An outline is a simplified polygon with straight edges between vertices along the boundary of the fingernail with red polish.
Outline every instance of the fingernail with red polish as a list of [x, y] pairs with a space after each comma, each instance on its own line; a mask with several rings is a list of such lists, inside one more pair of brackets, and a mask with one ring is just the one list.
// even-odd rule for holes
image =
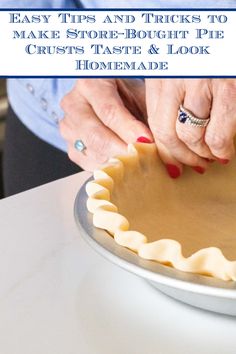
[[146, 137], [142, 136], [138, 138], [137, 141], [137, 142], [146, 143], [152, 143], [152, 141]]
[[221, 159], [219, 158], [217, 159], [219, 163], [224, 164], [224, 165], [229, 163], [229, 159]]
[[175, 178], [174, 179], [179, 177], [181, 173], [180, 169], [175, 165], [169, 164], [166, 165], [166, 166], [168, 174], [169, 174], [171, 178]]
[[205, 168], [204, 168], [200, 166], [196, 166], [192, 167], [194, 171], [195, 171], [200, 174], [204, 174], [205, 172]]

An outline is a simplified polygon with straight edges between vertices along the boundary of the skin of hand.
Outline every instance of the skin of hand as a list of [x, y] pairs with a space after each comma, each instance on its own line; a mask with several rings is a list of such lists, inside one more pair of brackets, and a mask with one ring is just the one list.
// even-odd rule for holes
[[[145, 123], [146, 119], [145, 96], [145, 84], [140, 80], [100, 79], [78, 79], [74, 87], [61, 101], [61, 106], [64, 112], [64, 117], [60, 122], [59, 126], [62, 137], [66, 140], [68, 147], [68, 155], [71, 160], [86, 170], [91, 171], [95, 169], [100, 165], [104, 163], [110, 158], [126, 152], [127, 144], [136, 142], [141, 137], [145, 137], [149, 142], [153, 141], [152, 134]], [[74, 144], [77, 139], [81, 139], [87, 148], [82, 153], [75, 149]]]
[[[146, 96], [148, 119], [149, 125], [161, 156], [171, 177], [176, 178], [181, 174], [183, 165], [188, 165], [192, 167], [199, 173], [204, 173], [208, 166], [208, 161], [217, 160], [222, 163], [227, 163], [234, 155], [234, 137], [236, 133], [236, 79], [146, 79]], [[204, 119], [210, 118], [210, 121], [206, 128], [198, 127], [180, 123], [177, 118], [180, 105], [182, 105], [195, 116]]]

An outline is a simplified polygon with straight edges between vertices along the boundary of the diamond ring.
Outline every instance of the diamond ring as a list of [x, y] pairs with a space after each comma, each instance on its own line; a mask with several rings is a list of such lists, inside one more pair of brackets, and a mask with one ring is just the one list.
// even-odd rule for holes
[[205, 119], [194, 116], [191, 112], [186, 109], [181, 105], [178, 112], [178, 119], [180, 123], [185, 124], [186, 124], [198, 127], [206, 127], [208, 124], [211, 118]]

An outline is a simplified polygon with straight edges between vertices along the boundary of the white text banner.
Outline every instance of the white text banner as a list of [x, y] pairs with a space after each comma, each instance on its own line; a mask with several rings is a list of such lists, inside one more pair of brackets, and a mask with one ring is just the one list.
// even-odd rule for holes
[[224, 10], [131, 10], [82, 10], [78, 11], [54, 10], [8, 10], [0, 11], [1, 26], [0, 31], [1, 50], [0, 63], [0, 75], [9, 77], [26, 76], [55, 76], [68, 77], [111, 76], [161, 77], [176, 76], [236, 76], [236, 51], [235, 47], [236, 39], [236, 12]]

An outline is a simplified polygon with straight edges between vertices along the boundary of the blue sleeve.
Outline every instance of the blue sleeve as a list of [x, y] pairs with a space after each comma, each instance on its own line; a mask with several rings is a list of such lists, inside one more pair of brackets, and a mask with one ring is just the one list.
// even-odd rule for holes
[[9, 79], [8, 89], [9, 99], [14, 106], [17, 105], [19, 113], [24, 110], [24, 105], [33, 105], [34, 111], [38, 113], [38, 116], [44, 115], [45, 119], [49, 121], [53, 118], [59, 121], [63, 116], [63, 112], [60, 106], [60, 102], [63, 97], [73, 88], [77, 79], [71, 78], [66, 79], [64, 78], [43, 78], [25, 79]]
[[66, 151], [66, 144], [59, 132], [58, 123], [64, 114], [60, 107], [60, 100], [72, 89], [76, 79], [52, 79], [48, 78], [28, 79], [8, 79], [8, 96], [11, 106], [23, 124], [37, 136], [43, 140], [64, 151]]
[[49, 112], [55, 112], [58, 119], [59, 120], [63, 117], [64, 113], [60, 107], [60, 103], [62, 99], [73, 87], [74, 86], [77, 79], [71, 78], [67, 79], [63, 78], [57, 78], [53, 79], [43, 79], [43, 88], [44, 94], [43, 94], [47, 99], [49, 106]]
[[[55, 112], [56, 116], [60, 118], [62, 117], [63, 113], [60, 107], [60, 102], [62, 98], [66, 93], [70, 91], [73, 86], [75, 82], [75, 79], [34, 79], [30, 79], [24, 80], [17, 80], [22, 84], [24, 88], [29, 87], [33, 87], [35, 92], [36, 106], [38, 103], [38, 108], [39, 112], [42, 99], [47, 101], [48, 107], [48, 112]], [[0, 8], [55, 8], [79, 8], [77, 0], [0, 0]], [[18, 100], [17, 96], [17, 92], [13, 90], [11, 84], [9, 94], [10, 98], [14, 101]]]
[[76, 8], [76, 1], [74, 0], [0, 0], [0, 8], [51, 8]]

